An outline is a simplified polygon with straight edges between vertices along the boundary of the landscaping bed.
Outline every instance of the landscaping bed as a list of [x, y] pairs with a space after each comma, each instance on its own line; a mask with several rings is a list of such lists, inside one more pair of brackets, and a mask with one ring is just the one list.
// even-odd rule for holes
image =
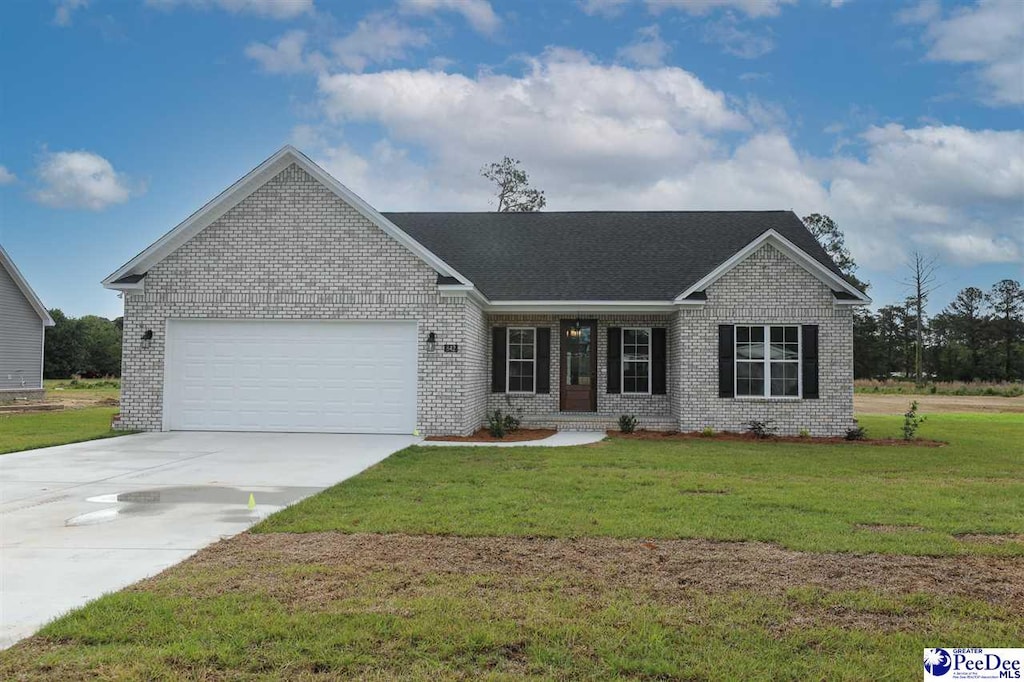
[[908, 440], [900, 438], [864, 438], [856, 440], [850, 440], [840, 437], [786, 436], [775, 435], [764, 437], [759, 437], [751, 433], [719, 431], [709, 435], [699, 431], [686, 432], [653, 431], [639, 430], [629, 433], [609, 429], [607, 436], [614, 438], [633, 440], [662, 441], [685, 440], [730, 441], [768, 443], [795, 443], [807, 445], [819, 444], [832, 445], [912, 446], [941, 447], [949, 444], [944, 441], [916, 438]]
[[519, 429], [506, 433], [504, 437], [499, 438], [494, 436], [484, 427], [469, 436], [429, 436], [424, 440], [433, 441], [464, 442], [479, 442], [483, 443], [494, 442], [515, 442], [539, 440], [555, 435], [556, 431], [552, 429]]

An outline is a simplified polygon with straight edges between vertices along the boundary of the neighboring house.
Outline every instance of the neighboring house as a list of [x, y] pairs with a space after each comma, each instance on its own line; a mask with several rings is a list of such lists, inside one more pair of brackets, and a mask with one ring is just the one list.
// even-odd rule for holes
[[23, 398], [38, 399], [44, 396], [42, 380], [44, 337], [44, 328], [53, 326], [54, 322], [45, 307], [28, 284], [5, 250], [0, 245], [0, 402]]
[[103, 281], [105, 286], [125, 293], [121, 427], [133, 429], [469, 434], [481, 426], [489, 409], [521, 413], [525, 425], [565, 428], [608, 428], [624, 413], [638, 416], [641, 428], [742, 430], [749, 420], [773, 419], [782, 432], [836, 435], [853, 425], [852, 308], [870, 300], [849, 284], [793, 212], [379, 213], [292, 147], [284, 148]]

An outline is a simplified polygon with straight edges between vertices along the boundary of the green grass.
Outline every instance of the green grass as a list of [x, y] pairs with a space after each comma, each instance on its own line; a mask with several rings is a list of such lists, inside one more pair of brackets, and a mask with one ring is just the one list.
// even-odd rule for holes
[[114, 431], [110, 429], [111, 417], [119, 410], [114, 407], [96, 407], [82, 409], [18, 414], [0, 415], [0, 454], [121, 435], [125, 435], [125, 431]]
[[77, 400], [89, 400], [118, 399], [120, 390], [120, 379], [77, 379], [44, 380], [44, 388], [47, 393], [47, 399], [51, 401], [65, 397]]
[[[690, 592], [667, 601], [638, 591], [588, 588], [567, 575], [509, 581], [489, 574], [412, 574], [383, 571], [351, 575], [343, 591], [297, 605], [268, 592], [233, 589], [236, 577], [206, 571], [178, 572], [142, 590], [111, 594], [51, 624], [29, 643], [0, 654], [0, 678], [9, 679], [427, 679], [609, 679], [904, 680], [919, 677], [921, 649], [939, 642], [983, 642], [987, 646], [1012, 646], [1024, 637], [1024, 626], [999, 607], [967, 599], [918, 594], [883, 597], [865, 592], [828, 593], [805, 587], [772, 597], [744, 591], [715, 595]], [[328, 568], [297, 564], [292, 579], [315, 578]], [[188, 590], [215, 580], [224, 593], [194, 596]], [[865, 617], [863, 625], [840, 624]]]
[[[1024, 555], [1024, 544], [960, 542], [954, 536], [961, 533], [1024, 533], [1024, 416], [1010, 414], [943, 414], [930, 416], [918, 435], [950, 442], [944, 447], [793, 444], [702, 440], [660, 442], [613, 439], [600, 444], [574, 448], [408, 448], [362, 474], [275, 515], [255, 528], [256, 532], [302, 532], [325, 531], [502, 536], [580, 537], [585, 536], [693, 538], [769, 541], [797, 550], [817, 552], [869, 552], [924, 555], [997, 554]], [[899, 417], [873, 416], [860, 420], [872, 437], [896, 437], [901, 423]], [[908, 527], [884, 533], [864, 527], [874, 524]]]

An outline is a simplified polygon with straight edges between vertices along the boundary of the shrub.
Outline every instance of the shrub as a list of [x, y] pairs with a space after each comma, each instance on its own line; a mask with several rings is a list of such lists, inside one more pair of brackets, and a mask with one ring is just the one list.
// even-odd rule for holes
[[867, 435], [866, 430], [861, 425], [856, 425], [846, 430], [845, 440], [852, 441], [864, 440]]
[[703, 437], [707, 437], [709, 438], [714, 436], [715, 432], [713, 428], [709, 426], [707, 426], [702, 430], [701, 434]]
[[621, 432], [626, 434], [634, 432], [638, 423], [638, 418], [634, 415], [624, 415], [619, 416], [618, 422], [619, 428]]
[[902, 427], [902, 431], [904, 440], [912, 440], [916, 437], [916, 433], [921, 424], [926, 421], [926, 417], [918, 415], [918, 403], [916, 400], [911, 402], [909, 409], [904, 415], [904, 422]]
[[747, 431], [756, 437], [760, 439], [773, 437], [777, 430], [773, 420], [752, 420], [747, 423]]
[[496, 438], [503, 438], [509, 433], [516, 431], [520, 425], [520, 420], [511, 414], [503, 414], [500, 409], [496, 409], [493, 413], [487, 413], [488, 430], [491, 435]]
[[810, 433], [808, 429], [806, 428], [801, 428], [798, 434], [800, 438], [808, 438], [810, 437]]

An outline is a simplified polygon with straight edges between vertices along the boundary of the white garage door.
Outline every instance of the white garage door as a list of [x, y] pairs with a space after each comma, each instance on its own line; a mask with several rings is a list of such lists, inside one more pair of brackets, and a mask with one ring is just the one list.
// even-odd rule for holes
[[259, 321], [173, 320], [168, 321], [167, 355], [165, 369], [165, 428], [173, 430], [207, 430], [410, 434], [416, 426], [416, 322]]

